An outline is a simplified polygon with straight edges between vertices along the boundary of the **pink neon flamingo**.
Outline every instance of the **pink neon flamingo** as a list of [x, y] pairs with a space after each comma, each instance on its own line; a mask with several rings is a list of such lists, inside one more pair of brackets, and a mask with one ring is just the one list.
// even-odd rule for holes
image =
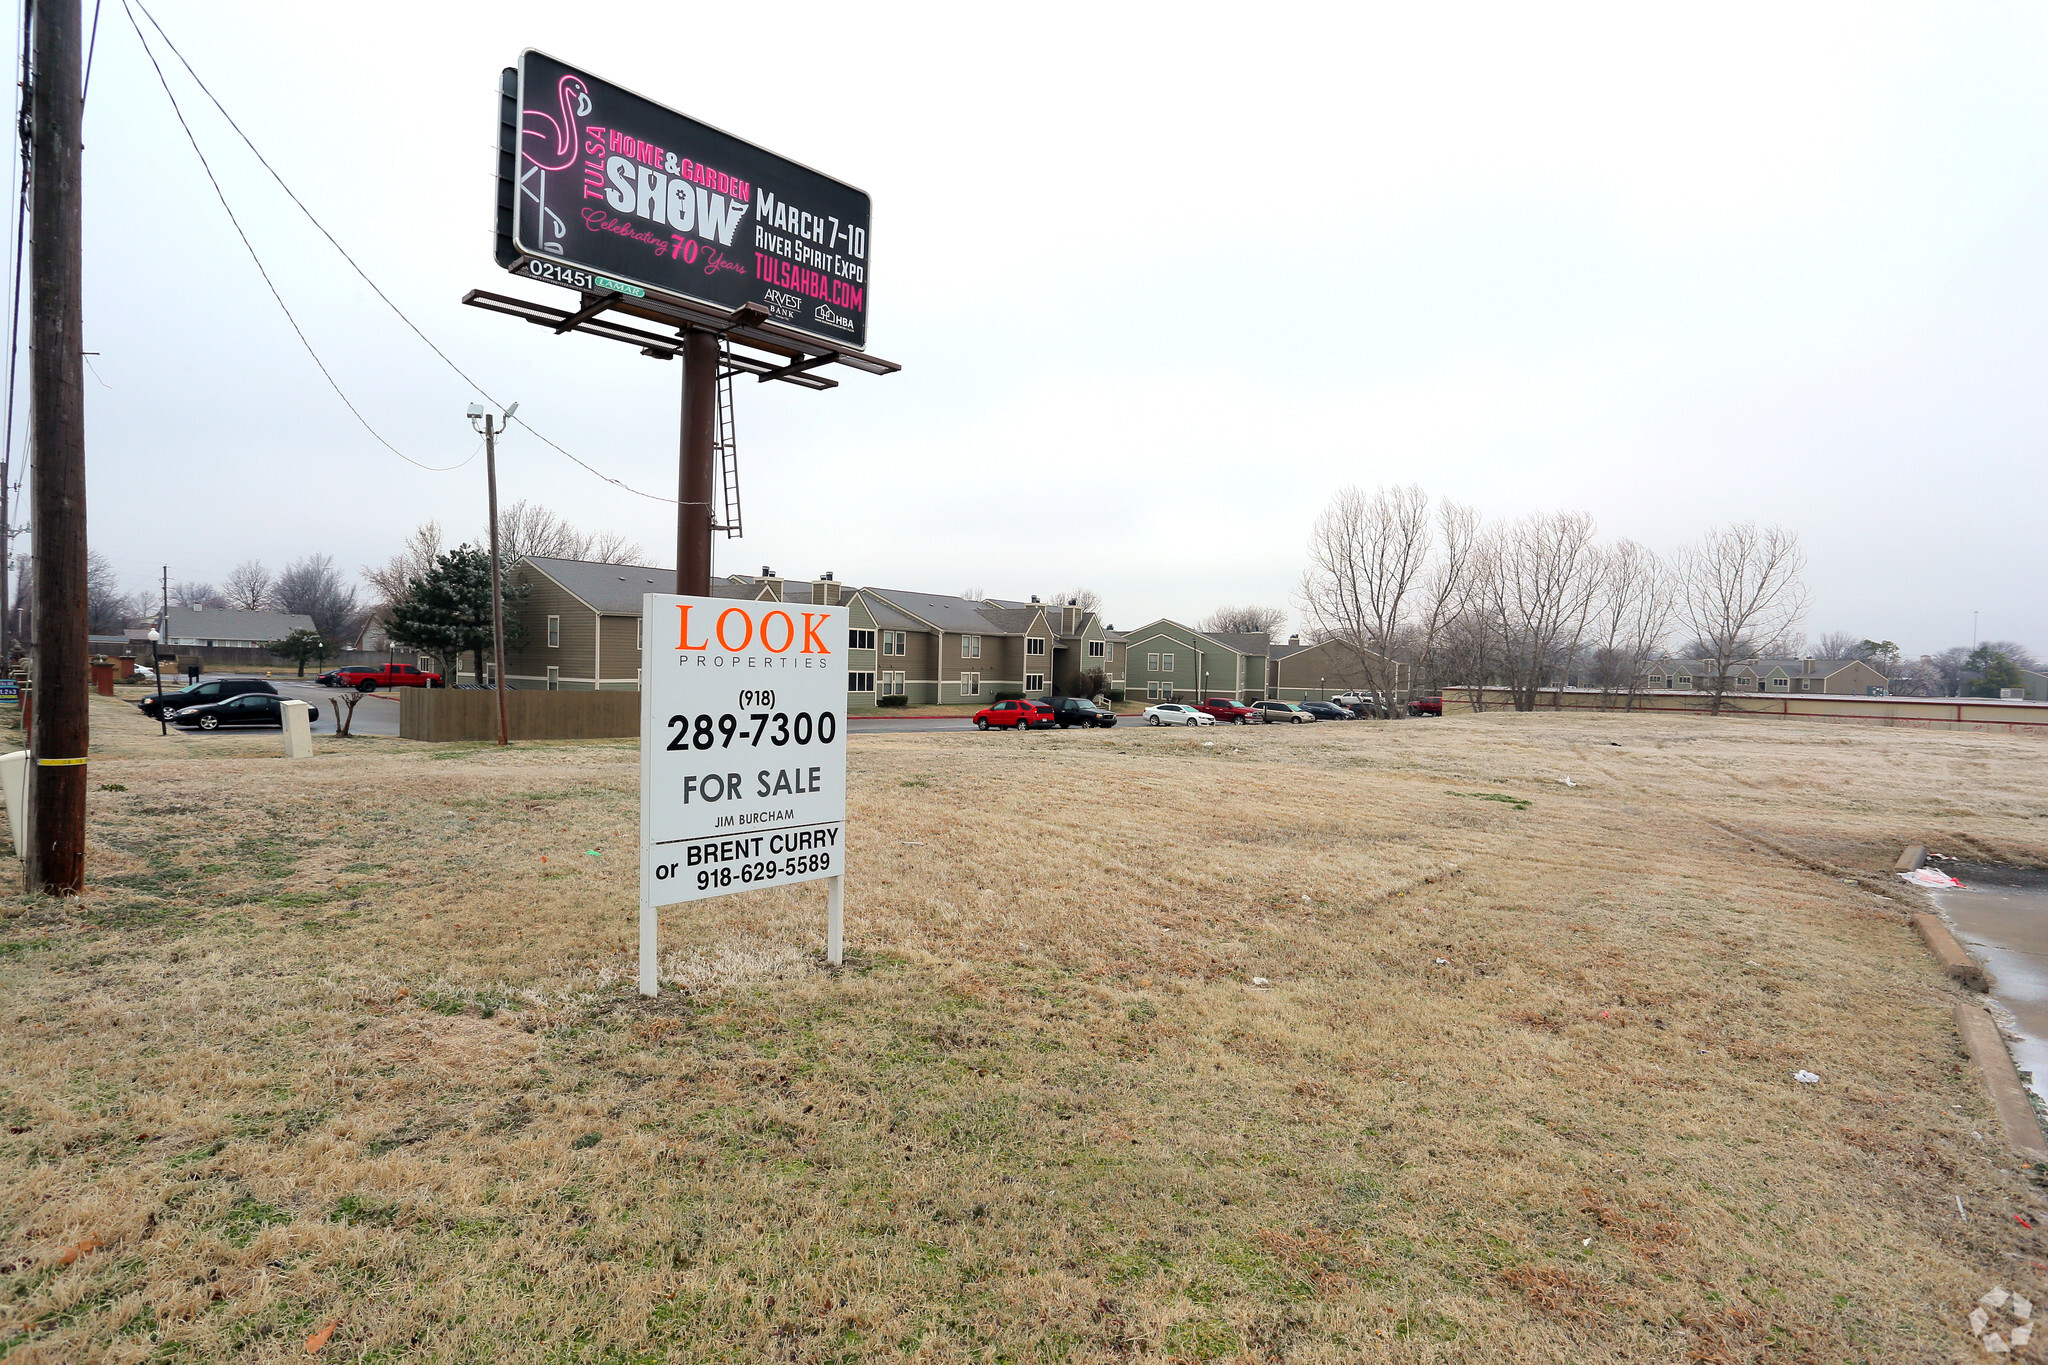
[[[561, 120], [539, 110], [522, 110], [521, 123], [522, 145], [526, 159], [544, 172], [562, 170], [573, 164], [578, 154], [578, 119], [589, 116], [591, 103], [586, 85], [580, 77], [572, 74], [563, 76], [558, 85]], [[528, 145], [524, 139], [535, 139], [542, 145], [537, 149]]]
[[[522, 195], [537, 204], [542, 251], [560, 254], [567, 226], [545, 201], [547, 173], [565, 170], [574, 164], [580, 152], [578, 119], [589, 116], [592, 107], [587, 87], [581, 78], [572, 74], [563, 76], [558, 85], [560, 120], [540, 110], [522, 110], [521, 121], [522, 156], [528, 165], [521, 169], [519, 183]], [[538, 146], [527, 143], [531, 138]]]

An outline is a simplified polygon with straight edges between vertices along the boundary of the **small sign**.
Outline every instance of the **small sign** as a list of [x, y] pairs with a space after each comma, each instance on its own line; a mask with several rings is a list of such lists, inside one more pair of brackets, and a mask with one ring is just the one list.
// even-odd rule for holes
[[[841, 877], [845, 869], [846, 607], [650, 594], [642, 597], [645, 637], [641, 724], [641, 991], [651, 996], [656, 990], [656, 909], [660, 906], [766, 887]], [[828, 935], [828, 956], [837, 961], [837, 934]]]
[[20, 698], [20, 688], [18, 680], [10, 679], [0, 679], [0, 702], [18, 702]]

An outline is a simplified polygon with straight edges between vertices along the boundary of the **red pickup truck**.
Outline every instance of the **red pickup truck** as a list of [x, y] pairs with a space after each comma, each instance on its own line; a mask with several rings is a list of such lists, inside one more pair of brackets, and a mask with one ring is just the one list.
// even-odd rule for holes
[[1229, 699], [1211, 698], [1195, 704], [1194, 709], [1206, 713], [1220, 723], [1248, 724], [1255, 714], [1252, 709]]
[[438, 687], [445, 686], [441, 674], [423, 671], [411, 665], [393, 663], [380, 667], [347, 667], [335, 671], [335, 685], [369, 692], [381, 687]]

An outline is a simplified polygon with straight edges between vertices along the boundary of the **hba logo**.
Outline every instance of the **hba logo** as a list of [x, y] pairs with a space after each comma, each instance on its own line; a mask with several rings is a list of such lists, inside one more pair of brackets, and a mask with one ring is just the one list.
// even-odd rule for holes
[[723, 652], [738, 653], [754, 647], [775, 655], [787, 654], [801, 641], [798, 653], [823, 655], [831, 652], [817, 632], [829, 617], [809, 611], [801, 612], [801, 627], [789, 611], [773, 606], [756, 616], [753, 609], [736, 605], [720, 612], [706, 637], [701, 619], [696, 625], [697, 641], [692, 643], [691, 605], [679, 604], [678, 652], [708, 652], [714, 639]]

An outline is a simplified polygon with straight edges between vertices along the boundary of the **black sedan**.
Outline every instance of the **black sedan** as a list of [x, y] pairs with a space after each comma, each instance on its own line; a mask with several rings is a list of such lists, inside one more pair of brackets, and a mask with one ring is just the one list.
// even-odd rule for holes
[[1319, 720], [1348, 720], [1356, 718], [1351, 710], [1331, 702], [1323, 701], [1305, 701], [1300, 703], [1301, 707]]
[[[281, 697], [274, 694], [252, 693], [217, 702], [190, 707], [175, 712], [169, 718], [173, 724], [210, 731], [229, 726], [265, 726], [282, 727]], [[311, 707], [308, 719], [311, 723], [319, 721], [320, 713], [318, 707]]]
[[160, 705], [162, 714], [167, 715], [182, 709], [195, 708], [251, 693], [267, 694], [276, 700], [276, 690], [268, 680], [254, 678], [221, 678], [207, 680], [182, 690], [162, 694], [161, 698], [153, 694], [142, 698], [135, 703], [143, 713], [153, 719], [158, 718]]

